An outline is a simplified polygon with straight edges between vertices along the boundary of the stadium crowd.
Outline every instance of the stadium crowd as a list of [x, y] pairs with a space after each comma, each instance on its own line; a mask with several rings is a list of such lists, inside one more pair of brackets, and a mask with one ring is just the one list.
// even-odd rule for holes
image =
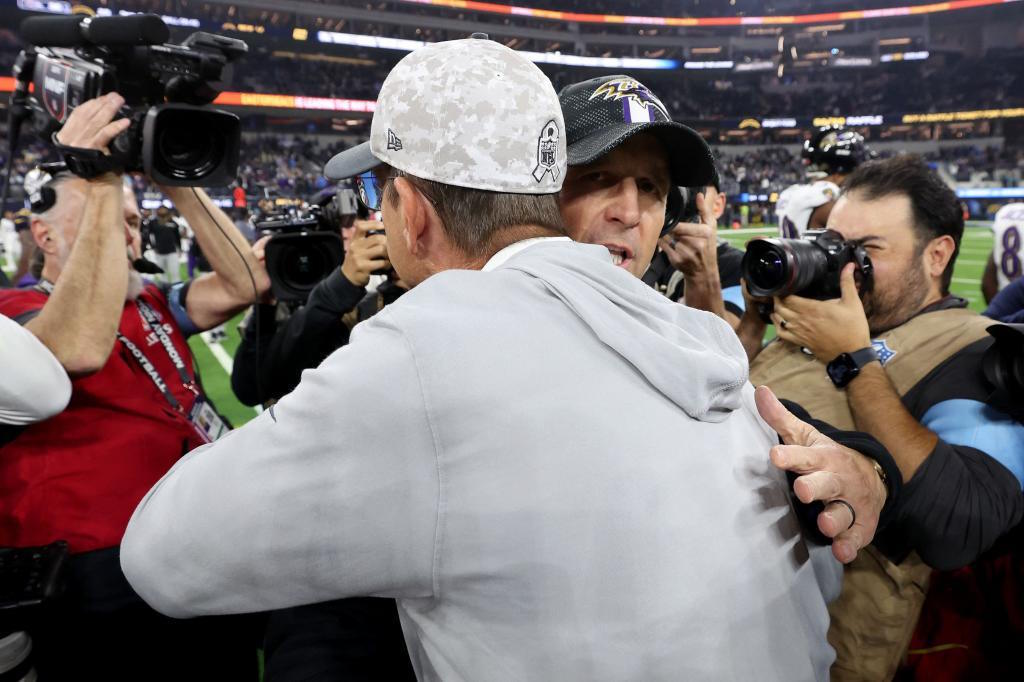
[[[76, 105], [52, 141], [25, 141], [10, 164], [14, 200], [26, 207], [3, 221], [34, 254], [27, 277], [0, 290], [0, 680], [255, 680], [259, 648], [266, 682], [357, 679], [952, 680], [1013, 678], [1024, 641], [1024, 327], [1001, 323], [1024, 315], [1019, 204], [997, 214], [989, 311], [980, 315], [950, 289], [966, 229], [952, 180], [1021, 185], [1024, 151], [1020, 146], [943, 148], [931, 156], [875, 152], [856, 129], [810, 129], [801, 147], [713, 147], [684, 122], [702, 117], [840, 110], [954, 106], [967, 79], [1010, 107], [1013, 72], [982, 77], [969, 62], [897, 88], [895, 80], [821, 96], [808, 82], [771, 96], [750, 83], [722, 89], [712, 80], [644, 84], [626, 75], [552, 79], [519, 53], [486, 38], [435, 43], [405, 56], [385, 74], [359, 67], [271, 59], [236, 74], [248, 88], [377, 98], [369, 139], [356, 147], [298, 135], [244, 133], [239, 166], [222, 187], [193, 187], [125, 172], [113, 140], [127, 129], [123, 96], [112, 92]], [[231, 388], [241, 402], [261, 408], [253, 421], [233, 429], [205, 389], [187, 340], [242, 315], [241, 342], [232, 359]], [[739, 219], [739, 195], [779, 195], [751, 209], [785, 238], [732, 247], [718, 235]], [[557, 0], [544, 8], [669, 12], [663, 0], [601, 3]], [[306, 201], [269, 229], [276, 198]], [[174, 13], [186, 0], [144, 0], [137, 6]], [[244, 11], [214, 2], [202, 10], [230, 18]], [[185, 236], [189, 238], [189, 277], [179, 278]], [[460, 84], [438, 98], [436, 80]], [[865, 81], [908, 77], [864, 72]]]

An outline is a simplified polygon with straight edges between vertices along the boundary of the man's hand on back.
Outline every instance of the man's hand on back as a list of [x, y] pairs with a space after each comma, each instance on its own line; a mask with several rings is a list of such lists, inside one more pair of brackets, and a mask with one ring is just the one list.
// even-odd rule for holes
[[872, 542], [888, 492], [875, 470], [872, 460], [851, 449], [838, 444], [789, 412], [766, 386], [756, 389], [755, 398], [759, 414], [780, 436], [785, 444], [773, 446], [770, 456], [774, 466], [800, 475], [793, 483], [793, 490], [800, 501], [806, 504], [816, 501], [825, 502], [825, 508], [818, 517], [818, 527], [825, 536], [833, 539], [832, 552], [840, 562], [849, 563], [856, 557], [857, 552]]

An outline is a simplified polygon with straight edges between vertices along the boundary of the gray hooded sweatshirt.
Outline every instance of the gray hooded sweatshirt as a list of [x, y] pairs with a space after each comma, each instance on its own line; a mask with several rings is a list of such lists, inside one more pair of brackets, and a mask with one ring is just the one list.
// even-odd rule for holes
[[250, 423], [181, 460], [140, 502], [123, 539], [121, 561], [129, 582], [155, 609], [174, 617], [261, 611], [361, 595], [396, 597], [415, 672], [423, 680], [825, 680], [834, 654], [825, 640], [829, 616], [789, 499], [787, 484], [767, 457], [776, 437], [756, 413], [743, 349], [728, 325], [714, 315], [675, 305], [611, 262], [604, 247], [548, 239], [522, 249], [489, 271], [448, 271], [435, 275], [354, 331], [350, 343], [305, 375], [296, 390]]

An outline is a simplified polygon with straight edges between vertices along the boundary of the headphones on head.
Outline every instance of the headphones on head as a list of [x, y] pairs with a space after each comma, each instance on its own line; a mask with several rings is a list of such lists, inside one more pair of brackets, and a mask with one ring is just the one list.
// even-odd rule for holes
[[41, 164], [27, 173], [23, 184], [25, 193], [28, 198], [31, 211], [36, 214], [44, 213], [55, 205], [57, 200], [56, 191], [51, 184], [60, 174], [68, 172], [67, 166], [62, 162]]

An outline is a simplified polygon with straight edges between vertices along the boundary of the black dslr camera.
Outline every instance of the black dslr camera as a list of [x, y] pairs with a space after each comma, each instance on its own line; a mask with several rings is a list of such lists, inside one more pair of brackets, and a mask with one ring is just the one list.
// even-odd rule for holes
[[344, 251], [339, 229], [351, 226], [356, 219], [357, 209], [355, 194], [352, 189], [339, 189], [326, 203], [312, 206], [305, 211], [293, 209], [272, 215], [254, 225], [259, 236], [273, 235], [265, 247], [266, 264], [274, 296], [281, 302], [304, 302], [313, 288], [344, 261]]
[[[12, 130], [31, 117], [35, 131], [47, 140], [67, 119], [73, 109], [86, 101], [115, 90], [126, 99], [121, 113], [132, 121], [131, 127], [111, 142], [111, 158], [98, 161], [126, 171], [142, 171], [160, 184], [184, 186], [218, 186], [228, 184], [237, 174], [241, 129], [238, 116], [208, 107], [231, 74], [231, 63], [248, 52], [244, 41], [198, 31], [179, 44], [167, 44], [170, 31], [157, 15], [134, 15], [122, 17], [30, 17], [21, 24], [24, 40], [35, 46], [20, 53], [14, 71], [16, 86], [11, 109]], [[88, 164], [74, 159], [68, 164]], [[72, 154], [62, 148], [65, 158]]]
[[[840, 277], [842, 269], [851, 262], [856, 264], [855, 276], [863, 291], [871, 289], [873, 266], [865, 250], [859, 242], [844, 240], [840, 234], [831, 230], [808, 232], [804, 239], [763, 238], [751, 240], [747, 245], [742, 264], [742, 274], [750, 294], [755, 297], [782, 297], [793, 295], [820, 300], [836, 298], [841, 296]], [[773, 306], [769, 303], [759, 305], [763, 318], [770, 314]]]

